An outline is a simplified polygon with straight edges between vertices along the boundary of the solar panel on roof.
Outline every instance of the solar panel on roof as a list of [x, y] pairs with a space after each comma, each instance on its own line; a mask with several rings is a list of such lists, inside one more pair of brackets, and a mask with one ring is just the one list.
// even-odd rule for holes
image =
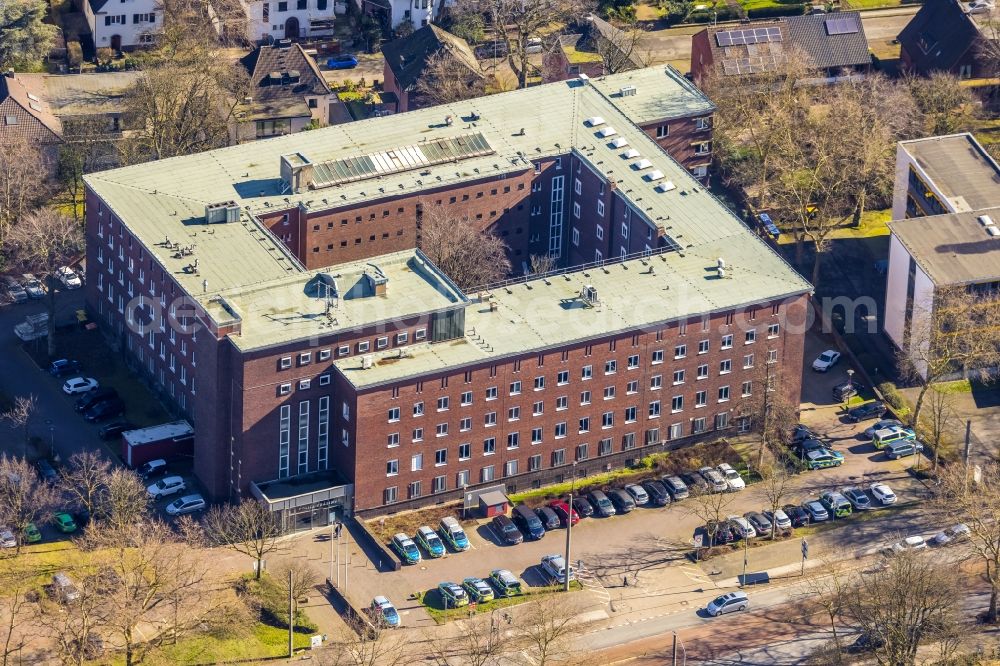
[[743, 45], [773, 42], [782, 42], [782, 37], [780, 28], [774, 27], [756, 28], [723, 31], [716, 33], [716, 42], [719, 47], [739, 46]]
[[321, 162], [314, 165], [314, 187], [321, 188], [426, 166], [491, 154], [495, 152], [481, 132], [451, 138], [434, 140], [371, 154]]
[[858, 32], [859, 28], [855, 17], [852, 16], [848, 17], [841, 17], [829, 18], [824, 21], [826, 29], [828, 35], [853, 34]]

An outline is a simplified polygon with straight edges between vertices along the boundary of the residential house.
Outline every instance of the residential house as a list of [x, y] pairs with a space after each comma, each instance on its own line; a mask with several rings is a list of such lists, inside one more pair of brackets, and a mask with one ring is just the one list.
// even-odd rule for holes
[[282, 39], [316, 38], [332, 36], [335, 21], [334, 8], [334, 0], [240, 0], [249, 20], [249, 35], [251, 40], [267, 43]]
[[835, 13], [784, 17], [773, 20], [759, 21], [730, 25], [708, 27], [692, 36], [691, 73], [695, 82], [701, 85], [705, 78], [713, 73], [728, 76], [762, 74], [780, 68], [789, 56], [790, 51], [797, 50], [807, 58], [818, 79], [827, 82], [836, 82], [840, 77], [862, 75], [871, 69], [871, 56], [859, 12], [837, 12]]
[[0, 144], [13, 140], [24, 138], [40, 146], [47, 155], [52, 158], [56, 156], [62, 128], [59, 120], [52, 112], [51, 108], [41, 97], [30, 91], [11, 70], [0, 77]]
[[442, 9], [450, 4], [447, 0], [355, 0], [355, 4], [364, 12], [375, 16], [381, 20], [384, 25], [394, 30], [404, 23], [409, 22], [416, 29], [427, 25], [440, 16]]
[[62, 75], [36, 74], [18, 74], [17, 78], [30, 90], [45, 102], [62, 124], [64, 129], [75, 120], [101, 120], [104, 132], [119, 133], [123, 130], [124, 97], [127, 90], [143, 75], [137, 71], [114, 72]]
[[636, 35], [621, 30], [598, 17], [589, 14], [582, 23], [582, 30], [578, 33], [561, 35], [543, 57], [543, 78], [546, 82], [570, 79], [585, 74], [591, 78], [644, 67], [648, 64], [642, 44]]
[[967, 12], [965, 3], [954, 0], [928, 0], [898, 35], [900, 46], [900, 63], [904, 69], [925, 76], [934, 71], [948, 72], [964, 79], [988, 78], [996, 75], [989, 72], [988, 60], [981, 55], [984, 41], [996, 36], [984, 32], [976, 17]]
[[406, 37], [383, 44], [382, 49], [384, 57], [384, 73], [383, 100], [391, 104], [395, 97], [395, 112], [405, 112], [423, 106], [414, 91], [418, 82], [424, 75], [428, 60], [432, 55], [443, 52], [469, 71], [470, 78], [484, 80], [485, 76], [471, 48], [466, 41], [435, 25], [426, 25]]
[[971, 134], [966, 133], [907, 141], [898, 143], [887, 278], [884, 329], [890, 340], [901, 349], [910, 349], [911, 331], [926, 331], [937, 294], [941, 288], [958, 286], [981, 293], [1000, 295], [1000, 168]]
[[313, 59], [296, 43], [275, 46], [260, 46], [240, 61], [250, 76], [250, 93], [236, 108], [237, 121], [233, 128], [234, 140], [241, 142], [293, 133], [308, 128], [331, 124], [331, 107], [341, 104], [325, 80]]
[[132, 0], [116, 2], [109, 0], [79, 0], [80, 8], [83, 13], [91, 32], [95, 48], [110, 48], [116, 51], [125, 51], [153, 43], [156, 33], [162, 30], [164, 14], [159, 0]]

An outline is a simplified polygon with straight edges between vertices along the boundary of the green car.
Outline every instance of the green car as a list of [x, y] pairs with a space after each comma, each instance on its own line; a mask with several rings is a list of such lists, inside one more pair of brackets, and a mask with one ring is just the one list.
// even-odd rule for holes
[[836, 518], [843, 518], [852, 515], [853, 508], [852, 505], [845, 496], [838, 492], [824, 492], [820, 497], [820, 501], [827, 510], [830, 513]]
[[477, 577], [468, 577], [463, 580], [462, 586], [476, 603], [481, 603], [491, 601], [495, 598], [493, 590], [487, 582]]
[[40, 532], [33, 522], [26, 526], [23, 533], [24, 539], [27, 543], [36, 543], [42, 540], [42, 536]]
[[460, 586], [451, 582], [443, 582], [438, 585], [438, 590], [441, 596], [445, 609], [463, 607], [469, 605], [469, 597], [465, 590]]
[[77, 526], [70, 514], [66, 512], [61, 512], [54, 515], [53, 520], [54, 523], [59, 530], [64, 533], [72, 533], [76, 531]]
[[804, 461], [808, 469], [813, 470], [839, 466], [843, 464], [844, 458], [843, 453], [829, 449], [821, 448], [816, 450], [807, 452]]

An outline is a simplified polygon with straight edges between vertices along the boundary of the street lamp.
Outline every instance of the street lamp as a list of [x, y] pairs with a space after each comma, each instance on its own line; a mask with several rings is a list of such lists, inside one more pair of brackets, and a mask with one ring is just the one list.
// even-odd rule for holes
[[[848, 369], [847, 371], [848, 379], [848, 383], [850, 387], [853, 387], [853, 379], [854, 369]], [[850, 400], [850, 396], [848, 394], [845, 398], [845, 410], [846, 410]]]
[[577, 461], [573, 461], [572, 466], [572, 473], [571, 488], [568, 499], [567, 516], [567, 531], [566, 536], [565, 559], [564, 591], [569, 591], [570, 581], [570, 573], [571, 567], [570, 563], [571, 549], [571, 538], [573, 510], [573, 494], [575, 490], [575, 482]]

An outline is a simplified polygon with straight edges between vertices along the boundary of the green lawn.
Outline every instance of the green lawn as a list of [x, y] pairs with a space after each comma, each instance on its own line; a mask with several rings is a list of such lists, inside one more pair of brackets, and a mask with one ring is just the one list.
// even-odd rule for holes
[[[249, 635], [233, 637], [207, 635], [182, 639], [175, 645], [167, 645], [160, 652], [146, 658], [143, 663], [158, 665], [186, 665], [233, 662], [241, 660], [272, 658], [287, 655], [288, 637], [287, 630], [258, 623]], [[296, 651], [310, 646], [310, 635], [295, 633], [294, 644]], [[118, 664], [124, 663], [124, 657], [116, 659], [113, 663]]]
[[903, 5], [901, 0], [843, 0], [842, 5], [843, 9], [863, 10], [887, 7], [895, 7]]

